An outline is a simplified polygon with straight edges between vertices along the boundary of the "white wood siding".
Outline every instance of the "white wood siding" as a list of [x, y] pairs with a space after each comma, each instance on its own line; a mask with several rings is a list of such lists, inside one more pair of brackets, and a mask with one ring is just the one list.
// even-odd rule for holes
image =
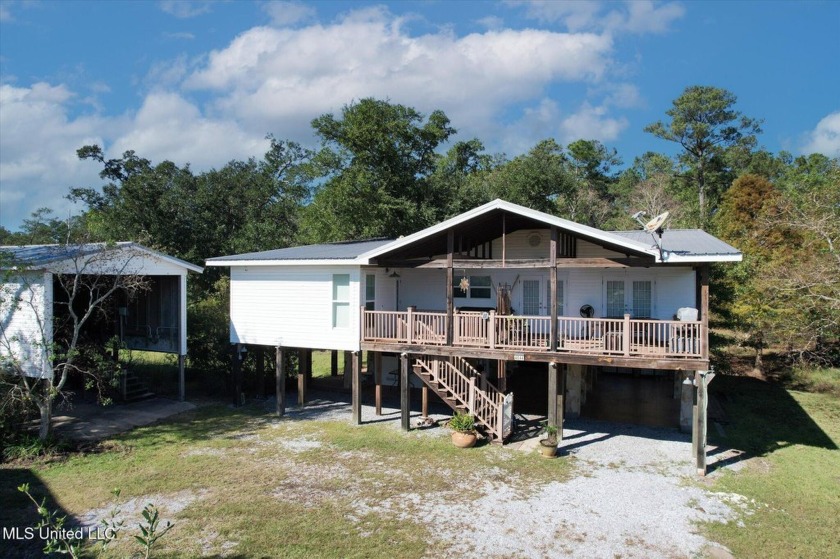
[[608, 250], [601, 246], [596, 244], [581, 240], [577, 240], [576, 255], [579, 258], [618, 258], [625, 257], [624, 254], [617, 252]]
[[49, 345], [52, 339], [52, 310], [53, 312], [52, 274], [40, 272], [30, 272], [11, 278], [2, 286], [0, 296], [0, 362], [4, 368], [9, 367], [31, 377], [52, 378], [52, 371], [49, 361]]
[[[604, 284], [605, 279], [650, 280], [654, 282], [653, 288], [652, 317], [664, 320], [671, 319], [679, 307], [696, 307], [695, 273], [691, 268], [681, 267], [677, 268], [632, 268], [618, 271], [593, 268], [560, 270], [557, 278], [564, 282], [564, 310], [566, 316], [579, 316], [579, 308], [585, 304], [592, 305], [598, 317], [605, 317]], [[454, 282], [456, 286], [462, 277], [475, 275], [490, 276], [493, 287], [491, 299], [475, 299], [468, 296], [453, 298], [455, 307], [479, 307], [496, 308], [496, 289], [501, 282], [512, 286], [512, 306], [517, 313], [522, 313], [522, 278], [541, 278], [546, 292], [550, 273], [546, 270], [522, 269], [495, 270], [467, 269], [455, 269]], [[440, 270], [402, 270], [400, 311], [413, 304], [421, 310], [445, 310], [445, 272]], [[545, 301], [545, 313], [549, 313], [548, 301]]]
[[400, 271], [401, 276], [399, 287], [399, 310], [403, 310], [410, 306], [415, 306], [418, 310], [433, 311], [446, 311], [446, 271], [441, 269], [405, 269]]
[[[359, 326], [363, 287], [358, 266], [324, 266], [302, 267], [259, 266], [255, 267], [233, 267], [231, 271], [231, 317], [230, 342], [262, 345], [355, 351], [359, 349]], [[332, 328], [332, 274], [350, 274], [349, 326], [345, 328]]]

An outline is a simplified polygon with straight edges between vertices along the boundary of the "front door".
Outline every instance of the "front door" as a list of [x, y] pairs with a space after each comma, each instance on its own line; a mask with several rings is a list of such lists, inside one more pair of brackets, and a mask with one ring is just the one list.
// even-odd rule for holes
[[648, 279], [617, 277], [607, 277], [604, 282], [605, 316], [611, 318], [622, 318], [626, 312], [633, 318], [648, 318], [654, 315], [653, 303], [654, 299], [653, 294], [654, 282]]
[[546, 293], [544, 278], [535, 276], [533, 277], [525, 277], [522, 281], [522, 295], [521, 314], [528, 316], [538, 316], [547, 314], [547, 306], [544, 298]]

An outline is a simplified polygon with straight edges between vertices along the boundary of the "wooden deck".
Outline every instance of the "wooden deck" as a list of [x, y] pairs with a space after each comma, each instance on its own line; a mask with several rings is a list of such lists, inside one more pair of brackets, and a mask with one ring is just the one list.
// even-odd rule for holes
[[693, 369], [708, 366], [706, 327], [701, 321], [687, 321], [632, 319], [627, 314], [623, 319], [559, 317], [555, 326], [556, 342], [552, 344], [551, 318], [547, 316], [501, 316], [493, 312], [454, 312], [452, 320], [452, 333], [450, 338], [446, 312], [419, 312], [409, 308], [405, 311], [362, 311], [361, 337], [362, 347], [369, 350], [418, 352], [436, 355], [456, 355], [514, 360], [539, 361], [610, 365], [642, 368]]

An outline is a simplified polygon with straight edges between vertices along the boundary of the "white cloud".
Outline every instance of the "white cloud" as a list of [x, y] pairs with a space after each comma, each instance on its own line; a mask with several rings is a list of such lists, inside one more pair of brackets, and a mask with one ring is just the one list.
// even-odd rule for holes
[[11, 223], [16, 224], [39, 207], [50, 206], [61, 215], [71, 206], [63, 198], [69, 186], [85, 186], [98, 183], [97, 171], [90, 163], [79, 161], [75, 152], [82, 145], [102, 142], [102, 134], [108, 132], [114, 124], [95, 116], [68, 117], [68, 111], [76, 96], [64, 86], [39, 82], [29, 87], [16, 87], [6, 84], [0, 85], [0, 121], [3, 125], [0, 137], [0, 218], [4, 224]]
[[[678, 2], [654, 2], [650, 0], [637, 0], [627, 1], [620, 5], [613, 2], [602, 2], [586, 0], [555, 1], [533, 0], [512, 0], [507, 3], [516, 6], [525, 6], [525, 16], [546, 23], [559, 22], [571, 31], [594, 31], [621, 32], [641, 34], [646, 33], [662, 33], [668, 31], [671, 24], [685, 14], [685, 8]], [[612, 8], [605, 13], [607, 7]]]
[[829, 114], [820, 120], [815, 129], [807, 134], [807, 140], [801, 151], [806, 154], [816, 153], [820, 153], [829, 157], [840, 157], [840, 110]]
[[317, 12], [314, 7], [298, 2], [277, 0], [268, 2], [262, 6], [263, 10], [270, 16], [273, 25], [280, 26], [287, 26], [314, 18]]
[[14, 20], [11, 11], [7, 5], [4, 3], [0, 5], [0, 22], [10, 22]]
[[214, 167], [220, 167], [232, 159], [246, 159], [252, 156], [261, 156], [269, 145], [263, 136], [248, 135], [234, 121], [208, 118], [202, 115], [198, 108], [176, 93], [162, 92], [153, 92], [146, 97], [142, 106], [128, 126], [128, 131], [115, 140], [108, 151], [114, 156], [130, 149], [151, 160], [157, 162], [167, 159], [181, 165], [188, 163], [197, 170], [205, 170]]
[[162, 0], [159, 4], [162, 11], [181, 19], [191, 18], [211, 11], [211, 2], [207, 1], [173, 0]]
[[618, 118], [610, 117], [606, 106], [592, 106], [585, 101], [576, 112], [564, 118], [560, 125], [560, 136], [565, 144], [579, 139], [598, 140], [605, 143], [616, 140], [619, 135], [629, 124], [628, 120], [623, 117]]
[[298, 29], [253, 28], [238, 36], [226, 48], [210, 52], [207, 63], [184, 80], [186, 90], [204, 90], [219, 93], [212, 110], [220, 114], [237, 118], [249, 129], [276, 130], [287, 136], [289, 127], [302, 134], [310, 119], [326, 111], [336, 111], [351, 100], [371, 96], [387, 98], [425, 111], [441, 108], [461, 127], [473, 128], [496, 116], [509, 104], [538, 99], [549, 85], [559, 82], [598, 82], [610, 67], [611, 38], [590, 33], [572, 34], [538, 30], [498, 30], [458, 37], [448, 30], [413, 37], [404, 30], [401, 19], [391, 17], [382, 9], [370, 9], [352, 13], [332, 25], [317, 24]]

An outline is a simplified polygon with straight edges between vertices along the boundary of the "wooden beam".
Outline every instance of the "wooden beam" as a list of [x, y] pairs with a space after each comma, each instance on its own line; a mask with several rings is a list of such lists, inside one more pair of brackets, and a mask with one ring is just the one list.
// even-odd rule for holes
[[331, 350], [331, 359], [330, 370], [331, 376], [338, 376], [338, 350]]
[[424, 419], [428, 417], [428, 397], [429, 399], [428, 391], [428, 387], [424, 384], [421, 391], [422, 397], [421, 411], [421, 415]]
[[567, 365], [561, 365], [562, 368], [560, 372], [559, 379], [557, 408], [558, 410], [558, 443], [562, 442], [563, 438], [563, 427], [565, 415], [565, 400], [567, 368]]
[[[558, 258], [554, 265], [547, 259], [460, 259], [453, 258], [453, 268], [478, 269], [498, 269], [505, 268], [544, 269], [555, 267], [562, 269], [575, 268], [621, 268], [644, 267], [658, 267], [664, 264], [656, 263], [651, 259], [636, 258]], [[428, 269], [444, 269], [448, 267], [447, 259], [432, 259], [434, 260], [394, 261], [388, 261], [380, 263], [381, 267]]]
[[285, 389], [286, 385], [286, 375], [284, 359], [284, 353], [283, 348], [278, 346], [275, 350], [275, 370], [276, 384], [275, 388], [276, 394], [276, 412], [279, 417], [285, 416], [286, 397], [286, 393]]
[[550, 310], [549, 347], [550, 351], [556, 351], [557, 347], [557, 274], [556, 266], [557, 260], [557, 240], [558, 232], [556, 226], [552, 226], [551, 231], [549, 260], [550, 264], [549, 274], [550, 278]]
[[538, 351], [518, 351], [507, 349], [499, 349], [422, 345], [376, 342], [362, 342], [362, 349], [390, 353], [399, 353], [403, 352], [442, 356], [458, 356], [466, 358], [489, 359], [501, 359], [506, 361], [553, 362], [594, 366], [609, 366], [629, 368], [667, 370], [693, 370], [708, 369], [710, 361], [698, 359], [657, 358], [592, 355], [560, 352]]
[[410, 430], [410, 397], [409, 374], [409, 355], [403, 352], [400, 357], [400, 384], [401, 406], [401, 426], [404, 431]]
[[693, 429], [693, 436], [697, 439], [692, 443], [696, 453], [696, 466], [698, 475], [705, 476], [707, 471], [706, 454], [707, 426], [707, 412], [708, 402], [707, 381], [705, 372], [697, 371], [695, 374], [695, 379], [697, 394], [697, 402], [695, 408], [695, 429]]
[[557, 414], [558, 394], [558, 373], [557, 375], [558, 364], [554, 362], [550, 362], [548, 365], [548, 398], [547, 421], [547, 426], [557, 427], [559, 426]]
[[307, 398], [307, 377], [308, 375], [305, 369], [307, 364], [307, 360], [304, 354], [306, 350], [300, 349], [298, 351], [298, 405], [301, 406], [305, 405]]
[[454, 281], [453, 261], [454, 243], [454, 229], [449, 229], [447, 233], [447, 246], [446, 289], [446, 344], [451, 345], [453, 337], [454, 311], [453, 293]]
[[361, 370], [363, 352], [352, 352], [352, 412], [353, 422], [356, 426], [361, 424]]
[[374, 352], [374, 371], [375, 393], [375, 414], [378, 416], [382, 416], [382, 352]]

